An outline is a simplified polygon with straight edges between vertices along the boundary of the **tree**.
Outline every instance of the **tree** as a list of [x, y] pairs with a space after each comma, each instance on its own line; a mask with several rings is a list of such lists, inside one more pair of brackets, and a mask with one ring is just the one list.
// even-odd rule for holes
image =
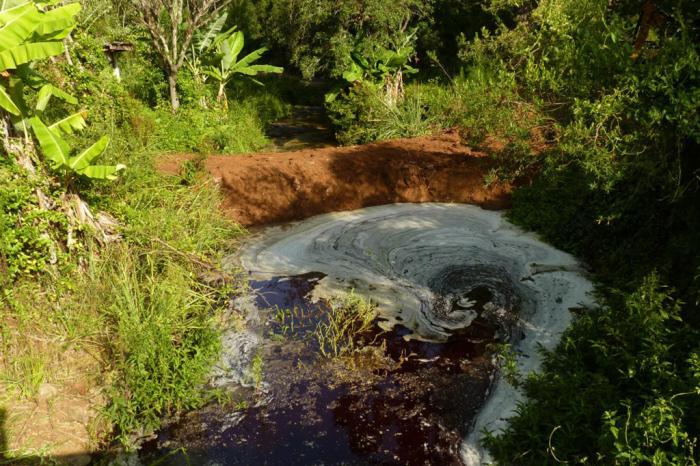
[[399, 47], [408, 33], [418, 27], [422, 31], [429, 26], [434, 0], [366, 0], [358, 1], [318, 0], [234, 0], [239, 17], [237, 23], [246, 36], [256, 41], [260, 40], [274, 49], [278, 59], [282, 52], [288, 62], [299, 69], [305, 78], [317, 76], [337, 78], [350, 66], [351, 59], [350, 55], [358, 41], [363, 54], [376, 44], [393, 50]]
[[162, 60], [168, 80], [170, 99], [173, 112], [176, 112], [179, 106], [179, 100], [177, 92], [177, 79], [179, 71], [183, 64], [195, 34], [201, 28], [209, 22], [225, 7], [229, 4], [231, 0], [132, 0], [139, 13], [141, 18], [151, 37], [153, 45]]

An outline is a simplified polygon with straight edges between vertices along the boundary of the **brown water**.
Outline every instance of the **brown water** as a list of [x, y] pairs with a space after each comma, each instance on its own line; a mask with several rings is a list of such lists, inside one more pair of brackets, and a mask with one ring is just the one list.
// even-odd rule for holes
[[317, 324], [326, 317], [326, 304], [309, 302], [307, 296], [323, 274], [311, 274], [289, 278], [282, 277], [250, 283], [257, 294], [257, 304], [264, 316], [259, 331], [266, 336], [258, 352], [264, 361], [263, 382], [256, 388], [231, 387], [233, 400], [225, 404], [214, 404], [188, 414], [159, 433], [157, 438], [144, 445], [141, 456], [144, 460], [162, 459], [160, 464], [282, 465], [460, 465], [459, 444], [488, 392], [494, 370], [488, 350], [496, 334], [503, 335], [503, 323], [491, 321], [480, 312], [491, 297], [488, 288], [475, 288], [468, 297], [479, 315], [469, 327], [453, 334], [444, 344], [404, 339], [410, 331], [399, 324], [387, 333], [376, 328], [363, 336], [364, 349], [346, 358], [327, 360], [320, 357], [313, 332]]

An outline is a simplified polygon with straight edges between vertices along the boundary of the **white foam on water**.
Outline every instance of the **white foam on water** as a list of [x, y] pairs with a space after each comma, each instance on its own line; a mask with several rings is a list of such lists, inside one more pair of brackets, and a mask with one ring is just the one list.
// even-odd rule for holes
[[[314, 298], [329, 297], [352, 288], [377, 304], [385, 329], [399, 323], [413, 331], [411, 338], [433, 341], [445, 341], [453, 330], [468, 326], [475, 317], [469, 309], [448, 312], [440, 304], [446, 300], [470, 307], [465, 294], [480, 285], [492, 291], [494, 308], [518, 311], [518, 321], [511, 340], [516, 353], [519, 373], [525, 375], [540, 368], [541, 358], [538, 347], [553, 349], [572, 318], [569, 308], [594, 306], [592, 287], [575, 258], [550, 246], [506, 221], [501, 213], [469, 205], [428, 203], [387, 205], [340, 213], [322, 215], [300, 222], [267, 229], [240, 252], [239, 259], [253, 279], [297, 275], [309, 272], [320, 272], [326, 275], [314, 289]], [[462, 459], [469, 466], [490, 463], [488, 453], [479, 445], [483, 430], [497, 431], [505, 427], [507, 418], [513, 415], [522, 395], [504, 380], [498, 378], [462, 445]]]

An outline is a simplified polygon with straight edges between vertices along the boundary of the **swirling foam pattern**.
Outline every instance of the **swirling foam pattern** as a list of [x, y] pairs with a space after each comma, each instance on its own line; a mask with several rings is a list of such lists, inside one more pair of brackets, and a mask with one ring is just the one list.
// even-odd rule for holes
[[[581, 269], [574, 258], [542, 242], [507, 222], [499, 212], [482, 210], [476, 206], [448, 204], [396, 204], [320, 216], [286, 226], [269, 228], [241, 252], [240, 259], [243, 266], [256, 279], [321, 272], [327, 275], [314, 290], [314, 297], [323, 298], [352, 288], [376, 302], [385, 327], [399, 323], [412, 330], [411, 338], [432, 341], [445, 341], [453, 331], [468, 326], [481, 310], [472, 298], [477, 290], [486, 290], [489, 303], [482, 308], [507, 314], [517, 312], [517, 322], [512, 340], [518, 352], [518, 366], [522, 374], [537, 369], [540, 363], [537, 345], [552, 349], [571, 319], [570, 307], [594, 306], [590, 295], [592, 286], [583, 276]], [[462, 447], [463, 460], [470, 465], [488, 461], [487, 455], [477, 446], [482, 428], [495, 430], [503, 427], [505, 418], [512, 414], [520, 395], [504, 381], [498, 380]]]

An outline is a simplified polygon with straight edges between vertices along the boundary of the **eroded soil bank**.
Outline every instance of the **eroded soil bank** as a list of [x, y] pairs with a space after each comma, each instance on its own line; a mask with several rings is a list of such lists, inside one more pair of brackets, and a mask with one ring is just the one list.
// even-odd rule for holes
[[[290, 152], [274, 152], [239, 155], [211, 155], [204, 162], [204, 167], [220, 184], [225, 195], [224, 208], [233, 219], [246, 226], [260, 225], [300, 219], [323, 213], [351, 210], [369, 206], [397, 203], [448, 202], [475, 204], [488, 209], [500, 209], [508, 206], [510, 185], [484, 186], [484, 176], [490, 168], [490, 162], [484, 153], [474, 151], [462, 144], [456, 131], [440, 135], [387, 141], [360, 146], [307, 149]], [[169, 173], [177, 173], [182, 162], [193, 156], [186, 154], [174, 154], [159, 161], [158, 168]]]

